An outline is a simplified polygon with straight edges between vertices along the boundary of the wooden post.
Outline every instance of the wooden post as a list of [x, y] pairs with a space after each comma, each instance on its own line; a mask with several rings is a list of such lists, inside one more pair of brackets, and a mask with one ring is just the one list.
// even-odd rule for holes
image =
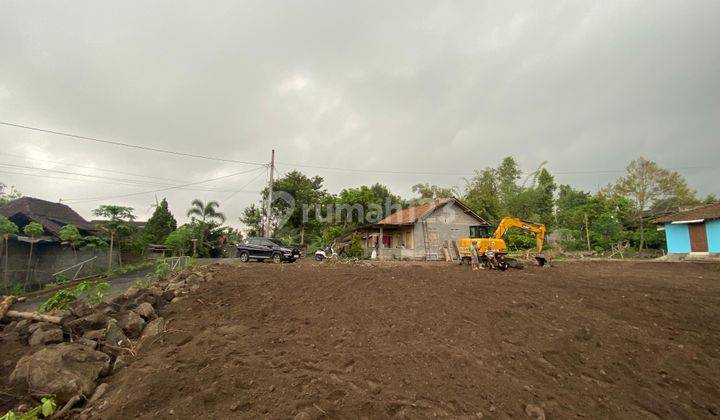
[[377, 253], [379, 257], [380, 254], [380, 249], [384, 247], [383, 238], [383, 228], [381, 225], [380, 227], [378, 239], [378, 249]]

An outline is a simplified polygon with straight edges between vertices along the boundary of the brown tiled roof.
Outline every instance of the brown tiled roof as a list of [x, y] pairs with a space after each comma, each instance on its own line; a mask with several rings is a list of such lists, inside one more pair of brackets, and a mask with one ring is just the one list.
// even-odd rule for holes
[[432, 201], [428, 203], [400, 210], [394, 213], [378, 222], [378, 224], [385, 225], [402, 225], [413, 224], [424, 215], [430, 213], [435, 209], [448, 203], [453, 202], [475, 218], [480, 222], [487, 225], [487, 222], [473, 212], [466, 206], [458, 200], [454, 198], [449, 198]]
[[68, 224], [72, 224], [81, 230], [90, 231], [94, 231], [95, 227], [83, 218], [67, 205], [47, 201], [30, 197], [21, 197], [0, 208], [0, 213], [9, 219], [18, 218], [22, 215], [27, 219], [40, 223], [45, 229], [48, 232], [55, 236], [59, 236], [59, 232], [62, 227]]
[[667, 223], [675, 221], [697, 220], [702, 219], [720, 219], [720, 203], [716, 203], [712, 204], [706, 205], [689, 210], [676, 213], [653, 220], [656, 223]]

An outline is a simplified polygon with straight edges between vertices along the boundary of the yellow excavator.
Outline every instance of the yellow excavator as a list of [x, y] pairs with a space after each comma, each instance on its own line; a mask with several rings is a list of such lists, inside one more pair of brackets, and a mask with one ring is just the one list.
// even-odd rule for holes
[[474, 241], [479, 249], [479, 252], [484, 253], [489, 246], [504, 260], [508, 252], [506, 244], [503, 238], [509, 229], [514, 227], [534, 233], [536, 237], [537, 251], [535, 258], [539, 265], [543, 266], [548, 262], [542, 253], [546, 230], [545, 225], [524, 221], [518, 218], [512, 217], [505, 217], [500, 222], [492, 237], [487, 238], [483, 237], [472, 237], [459, 239], [457, 243], [461, 261], [461, 263], [470, 262], [470, 246]]

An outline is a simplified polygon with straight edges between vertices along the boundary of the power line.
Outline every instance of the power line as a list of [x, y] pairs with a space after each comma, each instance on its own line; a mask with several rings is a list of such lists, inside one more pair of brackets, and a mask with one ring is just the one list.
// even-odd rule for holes
[[264, 166], [267, 164], [224, 158], [188, 153], [146, 146], [133, 144], [112, 140], [106, 140], [98, 138], [79, 135], [25, 125], [2, 121], [0, 121], [0, 124], [13, 127], [63, 136], [71, 138], [90, 141], [124, 147], [175, 155], [202, 159], [234, 163], [237, 163], [260, 166]]
[[[220, 201], [220, 205], [221, 204], [229, 200], [237, 194], [237, 193], [244, 192], [243, 190], [262, 175], [264, 174], [261, 170], [258, 174], [245, 184], [237, 191], [235, 191], [226, 198]], [[257, 191], [260, 192], [261, 194], [261, 191]]]
[[162, 183], [150, 181], [145, 181], [136, 179], [120, 178], [109, 177], [98, 175], [85, 174], [76, 172], [53, 169], [49, 169], [31, 166], [4, 163], [0, 162], [0, 167], [7, 167], [25, 169], [37, 170], [45, 172], [60, 173], [60, 174], [80, 176], [83, 177], [119, 181], [137, 185], [171, 186], [173, 184]]
[[30, 158], [25, 156], [1, 152], [0, 151], [0, 156], [5, 156], [17, 158], [29, 161], [33, 161], [49, 163], [65, 166], [99, 171], [139, 177], [155, 179], [177, 183], [182, 183], [187, 181], [177, 180], [149, 175], [139, 174], [115, 170], [97, 167], [82, 165], [71, 163], [50, 160], [37, 158]]
[[[35, 174], [22, 172], [6, 171], [0, 170], [0, 173], [11, 175], [19, 175], [32, 177], [36, 177], [44, 179], [52, 179], [72, 181], [85, 183], [90, 182], [110, 185], [131, 186], [147, 185], [145, 184], [141, 184], [117, 182], [92, 179], [83, 179], [50, 175], [46, 174]], [[210, 192], [228, 193], [226, 192], [234, 193], [238, 190], [224, 189], [207, 188], [195, 187], [197, 188], [189, 187], [183, 187], [182, 190]], [[252, 191], [259, 193], [262, 191]]]
[[205, 183], [228, 178], [247, 173], [261, 170], [264, 168], [252, 168], [254, 169], [237, 172], [230, 174], [210, 179], [199, 181], [178, 186], [173, 186], [165, 188], [154, 190], [111, 196], [87, 198], [71, 199], [63, 199], [64, 202], [81, 203], [114, 199], [160, 192], [176, 189], [180, 189], [186, 187]]
[[[260, 166], [267, 166], [266, 163], [253, 162], [203, 155], [181, 152], [153, 147], [127, 143], [113, 140], [107, 140], [94, 137], [85, 136], [25, 125], [4, 121], [0, 121], [1, 125], [58, 135], [76, 139], [90, 141], [124, 147], [194, 158], [251, 165]], [[291, 167], [355, 173], [382, 174], [417, 175], [473, 176], [473, 173], [464, 173], [416, 171], [380, 170], [314, 165], [294, 163], [277, 162], [276, 164]], [[620, 169], [616, 170], [595, 170], [573, 171], [556, 171], [551, 173], [561, 175], [586, 174], [601, 174], [624, 173], [626, 169]], [[717, 169], [719, 166], [687, 166], [689, 167], [665, 168], [671, 170]]]

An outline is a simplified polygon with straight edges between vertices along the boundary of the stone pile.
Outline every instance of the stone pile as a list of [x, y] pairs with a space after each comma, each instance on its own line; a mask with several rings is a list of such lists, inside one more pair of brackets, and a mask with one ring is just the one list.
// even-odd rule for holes
[[[30, 352], [18, 361], [10, 379], [12, 383], [36, 394], [54, 396], [59, 407], [67, 403], [74, 405], [83, 400], [97, 401], [100, 396], [93, 397], [98, 381], [128, 365], [142, 347], [164, 333], [166, 322], [158, 313], [165, 305], [178, 300], [200, 288], [201, 283], [213, 280], [214, 267], [210, 266], [195, 271], [187, 270], [175, 273], [147, 288], [130, 288], [122, 295], [95, 305], [90, 305], [84, 300], [75, 301], [66, 311], [54, 311], [49, 314], [63, 318], [61, 324], [46, 322], [36, 322], [26, 319], [11, 322], [3, 328], [3, 333], [13, 334], [31, 346]], [[102, 386], [102, 392], [106, 393], [106, 386]]]

